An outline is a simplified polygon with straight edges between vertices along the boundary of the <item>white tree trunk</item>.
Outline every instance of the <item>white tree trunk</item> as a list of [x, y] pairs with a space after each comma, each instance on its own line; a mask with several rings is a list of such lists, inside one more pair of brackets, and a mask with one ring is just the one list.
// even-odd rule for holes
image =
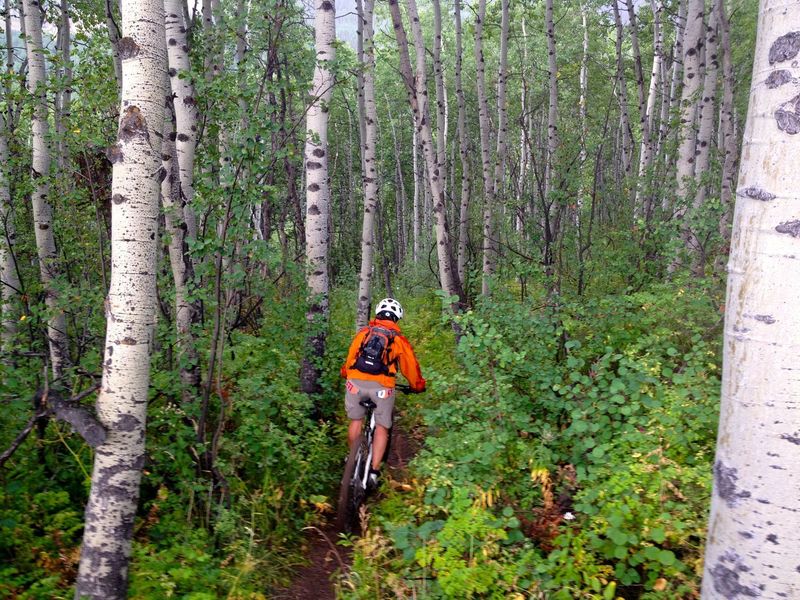
[[661, 0], [651, 0], [651, 7], [654, 17], [654, 48], [651, 74], [643, 122], [642, 137], [640, 149], [635, 206], [638, 217], [649, 220], [651, 216], [651, 206], [649, 200], [651, 196], [648, 181], [648, 172], [652, 164], [655, 146], [655, 117], [656, 103], [662, 79], [661, 74], [663, 62], [663, 29], [661, 25], [661, 17], [663, 6]]
[[625, 177], [630, 176], [632, 172], [633, 150], [633, 137], [631, 128], [627, 95], [627, 87], [624, 66], [622, 45], [623, 37], [623, 26], [616, 1], [612, 1], [612, 5], [616, 29], [616, 90], [620, 112], [620, 116], [622, 132], [622, 165]]
[[16, 334], [19, 315], [17, 303], [20, 295], [20, 284], [15, 257], [16, 234], [14, 222], [14, 214], [6, 169], [9, 162], [9, 156], [5, 125], [0, 132], [0, 315], [2, 319], [0, 326], [0, 350], [7, 352], [11, 345]]
[[704, 78], [702, 93], [698, 110], [699, 123], [695, 155], [695, 178], [698, 188], [692, 205], [696, 208], [704, 203], [707, 191], [707, 186], [702, 180], [708, 169], [710, 160], [710, 151], [715, 125], [717, 121], [716, 109], [716, 92], [718, 76], [717, 33], [717, 20], [716, 11], [711, 10], [709, 14], [708, 23], [705, 30], [706, 39], [705, 43]]
[[797, 383], [797, 341], [800, 337], [800, 312], [793, 306], [800, 295], [800, 278], [795, 276], [800, 232], [797, 205], [800, 200], [800, 118], [795, 81], [799, 78], [797, 24], [800, 20], [800, 4], [761, 0], [751, 92], [743, 144], [730, 259], [723, 350], [722, 394], [702, 592], [703, 600], [743, 598], [797, 598], [800, 590], [800, 506], [797, 491], [800, 460], [800, 429], [797, 416], [800, 393]]
[[547, 154], [545, 181], [545, 196], [548, 197], [553, 188], [553, 174], [554, 164], [559, 143], [558, 138], [558, 82], [554, 21], [553, 16], [553, 0], [546, 0], [545, 15], [546, 32], [548, 51], [548, 66], [549, 94]]
[[364, 202], [362, 236], [361, 248], [362, 252], [357, 301], [356, 327], [360, 329], [366, 325], [370, 317], [371, 287], [373, 264], [373, 254], [375, 221], [379, 189], [376, 162], [377, 128], [377, 111], [375, 97], [375, 57], [373, 33], [373, 17], [375, 0], [364, 0], [363, 15], [357, 15], [362, 21], [364, 50], [363, 89], [365, 112], [365, 127], [363, 172]]
[[57, 163], [59, 170], [64, 170], [68, 160], [67, 133], [67, 123], [70, 117], [72, 89], [71, 40], [70, 18], [67, 0], [60, 0], [59, 48], [62, 64], [60, 69], [61, 87], [57, 92], [54, 119], [56, 133]]
[[483, 192], [483, 230], [482, 241], [483, 267], [484, 275], [482, 285], [482, 293], [488, 294], [487, 282], [488, 278], [487, 269], [491, 271], [492, 259], [491, 231], [487, 227], [487, 215], [491, 218], [493, 207], [493, 199], [494, 187], [492, 179], [491, 158], [491, 132], [485, 78], [485, 59], [483, 49], [483, 32], [486, 15], [486, 0], [479, 0], [477, 12], [475, 19], [474, 48], [476, 67], [476, 91], [478, 102], [479, 133], [481, 156]]
[[28, 88], [35, 101], [32, 120], [33, 150], [31, 170], [33, 191], [32, 196], [34, 227], [41, 280], [46, 294], [45, 302], [49, 313], [47, 331], [52, 372], [57, 379], [68, 362], [68, 342], [65, 316], [58, 304], [57, 283], [60, 273], [53, 229], [53, 210], [49, 200], [50, 150], [48, 146], [49, 133], [45, 59], [42, 44], [41, 7], [38, 0], [24, 0], [23, 4], [28, 62]]
[[199, 359], [192, 329], [197, 313], [196, 308], [189, 300], [189, 284], [193, 275], [193, 267], [189, 257], [184, 220], [183, 203], [179, 170], [176, 159], [175, 140], [176, 127], [175, 122], [174, 99], [168, 77], [164, 83], [167, 91], [164, 115], [164, 127], [162, 147], [162, 164], [165, 176], [161, 184], [161, 196], [164, 212], [165, 228], [169, 235], [169, 244], [168, 251], [175, 289], [175, 309], [176, 341], [183, 402], [188, 403], [196, 399], [198, 395], [200, 380]]
[[676, 213], [679, 218], [683, 217], [687, 208], [687, 196], [693, 180], [695, 160], [696, 128], [699, 89], [702, 83], [701, 72], [702, 49], [705, 41], [704, 30], [704, 0], [689, 0], [684, 40], [683, 71], [683, 86], [681, 98], [679, 137], [680, 141], [677, 160], [677, 193], [681, 204]]
[[310, 328], [309, 345], [304, 358], [301, 376], [301, 388], [306, 394], [319, 391], [320, 361], [324, 353], [328, 315], [328, 301], [329, 287], [328, 266], [330, 194], [328, 179], [328, 108], [332, 95], [334, 79], [330, 66], [335, 57], [335, 0], [317, 0], [315, 14], [316, 63], [311, 90], [311, 104], [307, 113], [307, 131], [305, 147], [306, 203], [306, 272], [309, 300], [307, 319]]
[[498, 124], [496, 138], [496, 152], [491, 194], [487, 196], [484, 211], [484, 246], [482, 292], [485, 296], [490, 293], [490, 281], [495, 269], [497, 246], [495, 227], [495, 201], [502, 187], [507, 145], [507, 125], [506, 92], [507, 66], [509, 26], [509, 0], [501, 0], [501, 30], [499, 68], [497, 87], [497, 98]]
[[442, 185], [443, 192], [446, 196], [447, 166], [446, 151], [447, 129], [447, 111], [443, 70], [441, 57], [443, 48], [442, 35], [442, 25], [440, 0], [431, 0], [434, 14], [434, 35], [433, 52], [434, 80], [436, 93], [437, 113], [436, 126], [437, 130], [436, 141], [438, 174]]
[[412, 134], [412, 167], [414, 178], [413, 201], [413, 221], [412, 225], [413, 239], [413, 260], [415, 264], [419, 261], [420, 251], [420, 200], [422, 176], [418, 156], [418, 136], [416, 127], [414, 127]]
[[412, 74], [406, 34], [397, 0], [390, 0], [389, 4], [400, 56], [401, 71], [415, 118], [418, 139], [426, 165], [427, 179], [432, 198], [436, 232], [436, 245], [441, 289], [458, 303], [462, 297], [461, 285], [453, 264], [450, 239], [446, 221], [445, 202], [441, 181], [437, 173], [435, 151], [433, 143], [428, 105], [424, 40], [415, 0], [407, 0], [407, 6], [415, 42], [416, 58], [416, 75]]
[[457, 269], [459, 280], [463, 282], [465, 277], [467, 254], [469, 215], [470, 172], [469, 155], [469, 148], [466, 124], [466, 104], [462, 82], [462, 64], [463, 58], [461, 12], [461, 0], [455, 0], [454, 11], [456, 44], [455, 67], [455, 72], [454, 76], [458, 108], [457, 122], [461, 171], [461, 196], [460, 203]]
[[166, 29], [170, 82], [175, 101], [176, 135], [175, 146], [180, 178], [181, 204], [186, 230], [187, 242], [196, 239], [198, 227], [194, 206], [194, 174], [195, 152], [197, 142], [198, 112], [193, 81], [190, 76], [190, 65], [187, 32], [187, 26], [183, 18], [182, 0], [164, 0], [166, 19]]
[[163, 173], [161, 158], [161, 134], [164, 122], [165, 76], [166, 59], [163, 0], [138, 0], [125, 4], [122, 16], [122, 37], [119, 44], [122, 63], [123, 83], [117, 144], [113, 147], [112, 220], [112, 266], [110, 288], [106, 303], [107, 327], [102, 385], [97, 401], [97, 414], [108, 433], [106, 440], [96, 451], [90, 496], [86, 507], [84, 536], [75, 597], [110, 600], [126, 598], [130, 549], [145, 450], [145, 430], [151, 348], [156, 314], [157, 237], [159, 188]]
[[723, 160], [722, 179], [720, 197], [722, 212], [719, 228], [721, 237], [723, 241], [723, 252], [726, 252], [724, 247], [730, 238], [730, 217], [732, 212], [734, 181], [738, 161], [737, 146], [734, 124], [733, 90], [735, 86], [731, 49], [729, 20], [725, 13], [724, 0], [716, 0], [715, 9], [720, 28], [720, 40], [722, 48], [723, 74], [723, 94], [720, 108], [721, 118], [721, 129]]

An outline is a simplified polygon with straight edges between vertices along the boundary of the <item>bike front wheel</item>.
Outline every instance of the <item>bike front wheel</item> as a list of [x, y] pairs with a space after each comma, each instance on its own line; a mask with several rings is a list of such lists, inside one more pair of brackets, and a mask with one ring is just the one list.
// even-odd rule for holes
[[363, 483], [366, 478], [366, 472], [368, 468], [366, 447], [363, 440], [358, 443], [354, 444], [350, 451], [341, 482], [340, 488], [337, 517], [337, 528], [341, 531], [347, 533], [359, 533], [360, 525], [360, 509], [366, 497], [366, 490]]

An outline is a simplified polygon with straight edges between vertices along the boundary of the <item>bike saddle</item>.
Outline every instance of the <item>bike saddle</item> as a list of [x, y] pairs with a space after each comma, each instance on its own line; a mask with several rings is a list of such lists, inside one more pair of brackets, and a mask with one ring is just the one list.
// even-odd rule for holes
[[372, 409], [374, 410], [377, 406], [374, 401], [373, 401], [369, 398], [365, 398], [361, 400], [360, 400], [359, 404], [363, 407], [368, 409]]

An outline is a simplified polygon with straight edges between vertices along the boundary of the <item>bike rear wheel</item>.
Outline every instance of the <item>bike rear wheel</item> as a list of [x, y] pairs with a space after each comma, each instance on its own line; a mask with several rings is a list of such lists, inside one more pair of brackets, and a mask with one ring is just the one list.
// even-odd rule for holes
[[351, 448], [341, 481], [337, 515], [337, 527], [341, 532], [358, 534], [360, 529], [360, 509], [363, 504], [367, 494], [363, 484], [368, 467], [367, 462], [368, 453], [365, 441], [362, 439]]

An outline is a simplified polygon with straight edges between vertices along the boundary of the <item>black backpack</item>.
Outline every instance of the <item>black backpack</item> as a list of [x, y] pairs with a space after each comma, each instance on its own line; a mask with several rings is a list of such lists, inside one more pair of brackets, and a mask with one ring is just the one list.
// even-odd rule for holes
[[395, 332], [385, 328], [372, 325], [361, 344], [352, 368], [368, 374], [377, 375], [392, 375], [389, 371], [390, 359], [390, 351], [395, 336]]

